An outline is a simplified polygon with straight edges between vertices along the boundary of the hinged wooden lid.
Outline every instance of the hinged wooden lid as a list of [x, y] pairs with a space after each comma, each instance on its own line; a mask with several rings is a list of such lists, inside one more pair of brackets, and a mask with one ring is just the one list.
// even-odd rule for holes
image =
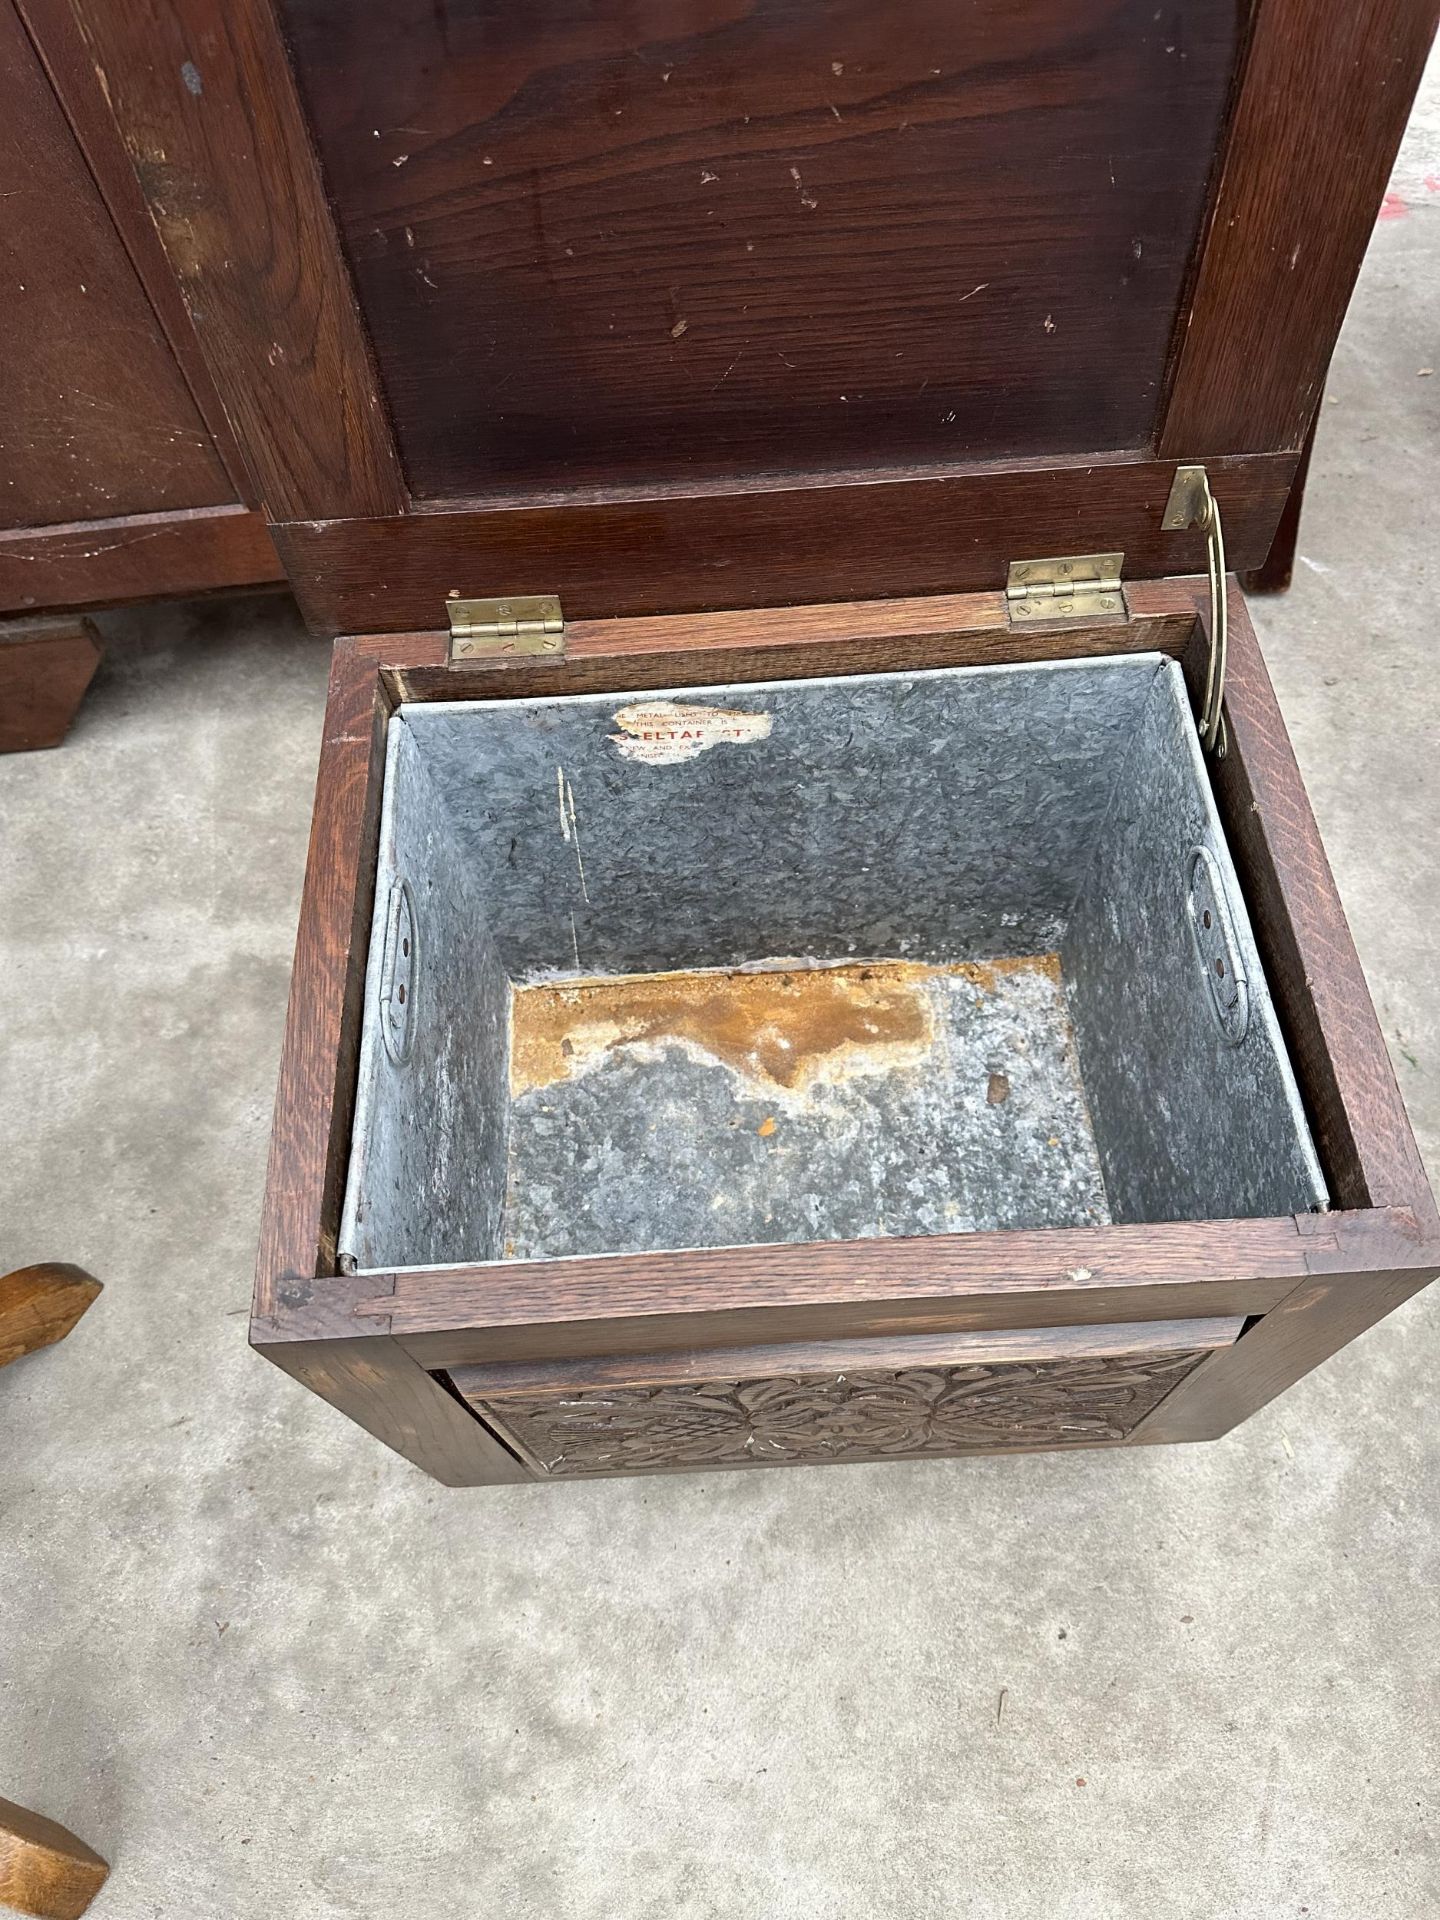
[[442, 625], [446, 596], [560, 593], [571, 616], [1003, 587], [1010, 562], [1055, 553], [1124, 551], [1127, 577], [1197, 570], [1200, 540], [1160, 528], [1177, 462], [1205, 460], [1241, 567], [1265, 557], [1425, 56], [1430, 0], [972, 0], [695, 0], [683, 7], [488, 0], [336, 8], [327, 0], [278, 0], [283, 43], [264, 0], [163, 0], [142, 36], [126, 9], [76, 0], [215, 373], [311, 617], [338, 630]]

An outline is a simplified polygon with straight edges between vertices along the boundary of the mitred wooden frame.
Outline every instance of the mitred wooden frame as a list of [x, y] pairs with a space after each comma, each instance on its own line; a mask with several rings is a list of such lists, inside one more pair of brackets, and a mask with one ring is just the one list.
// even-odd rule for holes
[[1336, 1208], [1328, 1214], [1256, 1220], [980, 1234], [887, 1241], [777, 1246], [341, 1275], [334, 1243], [349, 1145], [387, 719], [399, 701], [647, 688], [1157, 649], [1180, 659], [1192, 681], [1203, 666], [1203, 620], [1189, 583], [1137, 584], [1125, 622], [1091, 629], [1013, 630], [999, 594], [577, 624], [562, 662], [450, 667], [440, 634], [344, 638], [336, 646], [275, 1122], [251, 1336], [256, 1348], [439, 1479], [461, 1485], [531, 1477], [450, 1387], [446, 1370], [469, 1365], [785, 1345], [794, 1360], [807, 1344], [901, 1336], [1247, 1316], [1246, 1332], [1183, 1379], [1123, 1445], [1220, 1435], [1415, 1291], [1440, 1269], [1440, 1225], [1286, 733], [1238, 589], [1233, 593], [1228, 757], [1215, 765], [1215, 792]]

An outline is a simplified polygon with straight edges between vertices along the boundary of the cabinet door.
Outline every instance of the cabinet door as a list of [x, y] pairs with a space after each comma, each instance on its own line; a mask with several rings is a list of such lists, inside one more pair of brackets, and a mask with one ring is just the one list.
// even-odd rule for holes
[[0, 324], [6, 343], [5, 401], [0, 429], [0, 528], [7, 529], [214, 506], [234, 499], [235, 491], [11, 0], [0, 0], [0, 194], [5, 210], [0, 229]]
[[[215, 443], [216, 401], [208, 423], [135, 262], [132, 247], [149, 245], [177, 325], [201, 374], [204, 370], [107, 115], [95, 71], [79, 58], [73, 22], [54, 5], [27, 0], [28, 24], [12, 0], [0, 0], [0, 326], [6, 344], [0, 403], [0, 612], [70, 608], [275, 579], [280, 569], [263, 524], [242, 502], [238, 456]], [[102, 147], [107, 136], [131, 193], [131, 232], [123, 236], [77, 130], [87, 114]]]

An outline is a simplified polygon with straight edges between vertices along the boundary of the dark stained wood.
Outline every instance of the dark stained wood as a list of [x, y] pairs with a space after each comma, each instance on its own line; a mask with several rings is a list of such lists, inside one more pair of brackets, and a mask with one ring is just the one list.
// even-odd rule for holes
[[1248, 594], [1285, 592], [1290, 587], [1297, 553], [1301, 520], [1319, 416], [1318, 408], [1305, 440], [1301, 456], [1269, 554], [1262, 566], [1240, 573], [1240, 583]]
[[89, 621], [70, 616], [20, 622], [0, 622], [0, 753], [53, 748], [64, 740], [102, 657], [100, 638]]
[[210, 377], [122, 141], [67, 0], [15, 0], [34, 47], [116, 229], [228, 475], [236, 498], [253, 507], [255, 495], [232, 431]]
[[0, 529], [211, 505], [231, 499], [234, 491], [12, 3], [0, 0], [0, 72], [3, 76], [3, 112], [0, 117], [0, 334], [5, 340], [5, 399], [0, 414]]
[[832, 1242], [423, 1269], [378, 1276], [374, 1295], [355, 1304], [356, 1330], [370, 1330], [376, 1317], [426, 1366], [439, 1366], [860, 1337], [994, 1331], [1263, 1313], [1283, 1299], [1306, 1274], [1314, 1245], [1293, 1219], [987, 1233], [873, 1242]]
[[[1308, 1277], [1271, 1285], [1269, 1309], [1262, 1308], [1260, 1285], [1248, 1288], [1256, 1318], [1233, 1344], [1212, 1351], [1128, 1438], [1134, 1443], [1215, 1438], [1433, 1279], [1440, 1256], [1440, 1240], [1402, 1209], [1347, 1216], [1305, 1216], [1294, 1222], [1301, 1249], [1295, 1269]], [[507, 1377], [518, 1387], [528, 1373], [543, 1386], [577, 1385], [591, 1373], [616, 1384], [637, 1372], [637, 1357], [551, 1359], [531, 1367], [488, 1359], [471, 1373], [464, 1364], [468, 1353], [498, 1352], [495, 1335], [453, 1328], [447, 1333], [402, 1337], [401, 1344], [428, 1367], [449, 1366], [456, 1381], [490, 1389]], [[1140, 1335], [1139, 1352], [1164, 1350], [1179, 1313], [1206, 1309], [1248, 1289], [1192, 1281], [1153, 1286], [1144, 1307], [1163, 1316]], [[1076, 1353], [1115, 1330], [1077, 1321], [1042, 1332], [1046, 1350]], [[862, 1348], [861, 1342], [820, 1339], [813, 1345], [766, 1348], [762, 1332], [740, 1349], [720, 1349], [726, 1359]], [[687, 1378], [722, 1378], [705, 1365], [717, 1352], [693, 1349], [680, 1357]], [[668, 1374], [676, 1357], [654, 1348], [643, 1356], [644, 1377], [652, 1381]], [[1230, 1241], [1229, 1264], [1243, 1267], [1253, 1249], [1241, 1238]], [[1002, 1340], [1015, 1352], [1028, 1335], [1012, 1322]], [[1074, 1295], [1051, 1294], [1051, 1307], [1074, 1312]], [[831, 1335], [848, 1323], [843, 1310], [823, 1322]], [[1029, 1445], [1094, 1444], [1034, 1436]], [[1233, 1236], [1254, 1225], [1272, 1229], [1280, 1223], [1228, 1223]], [[976, 1336], [981, 1351], [997, 1338], [994, 1331]], [[957, 1339], [953, 1331], [932, 1343], [935, 1351]], [[691, 1319], [692, 1330], [714, 1328], [714, 1321]], [[894, 1330], [874, 1348], [898, 1345]], [[769, 1323], [793, 1323], [795, 1315], [777, 1315]], [[891, 1319], [891, 1329], [924, 1323]], [[635, 1325], [631, 1331], [648, 1336], [657, 1329]], [[1139, 1312], [1140, 1289], [1131, 1289], [1131, 1302]], [[567, 1340], [564, 1351], [574, 1356], [578, 1349]]]
[[1335, 1201], [1343, 1207], [1396, 1207], [1434, 1214], [1429, 1189], [1331, 871], [1242, 594], [1233, 587], [1230, 596], [1230, 650], [1226, 704], [1232, 751], [1211, 769], [1215, 792], [1266, 967], [1267, 976]]
[[1196, 596], [1190, 583], [1139, 582], [1126, 589], [1127, 619], [1018, 627], [1008, 624], [1004, 594], [981, 593], [662, 616], [573, 621], [567, 627], [563, 657], [448, 663], [447, 635], [372, 636], [367, 644], [378, 660], [403, 650], [407, 665], [385, 670], [398, 695], [408, 700], [525, 697], [541, 692], [566, 693], [715, 680], [784, 678], [823, 674], [911, 671], [922, 666], [1009, 664], [1113, 652], [1165, 651], [1179, 658], [1191, 644], [1198, 618]]
[[663, 616], [574, 621], [567, 627], [564, 656], [448, 662], [448, 635], [436, 630], [346, 637], [338, 644], [351, 673], [377, 672], [392, 701], [492, 699], [653, 687], [861, 672], [912, 671], [924, 667], [1004, 664], [1112, 652], [1161, 651], [1183, 661], [1192, 649], [1199, 616], [1196, 583], [1139, 581], [1126, 590], [1128, 616], [1121, 621], [1015, 628], [1006, 622], [1003, 594], [975, 594]]
[[[1288, 747], [1282, 750], [1283, 730], [1263, 666], [1256, 677], [1253, 635], [1241, 610], [1236, 622], [1236, 664], [1232, 674], [1231, 723], [1237, 746], [1221, 770], [1221, 799], [1248, 763], [1251, 752], [1266, 757], [1269, 783], [1261, 807], [1273, 806], [1289, 825], [1293, 876], [1316, 926], [1306, 937], [1313, 943], [1314, 966], [1296, 957], [1271, 982], [1283, 1004], [1303, 1008], [1309, 975], [1343, 952], [1348, 940], [1327, 867], [1312, 858], [1319, 842]], [[1387, 1183], [1387, 1193], [1403, 1205], [1425, 1190], [1411, 1145], [1407, 1162], [1396, 1161], [1397, 1141], [1408, 1141], [1408, 1131], [1389, 1077], [1390, 1097], [1377, 1103], [1362, 1090], [1385, 1086], [1389, 1063], [1372, 1017], [1369, 1027], [1339, 1020], [1344, 1046], [1351, 1050], [1339, 1103], [1354, 1106], [1354, 1123], [1367, 1133], [1367, 1152], [1378, 1167], [1389, 1157], [1398, 1175]], [[634, 648], [651, 655], [660, 683], [714, 670], [714, 660], [704, 659], [698, 667], [684, 662], [687, 648], [701, 653], [710, 638], [754, 638], [735, 622], [761, 623], [762, 615], [738, 615], [674, 623], [622, 622], [581, 626], [573, 645], [600, 660], [608, 649], [618, 658]], [[333, 745], [358, 746], [354, 726], [343, 717], [347, 707], [373, 700], [379, 662], [415, 656], [432, 664], [409, 671], [398, 667], [389, 678], [405, 683], [396, 689], [410, 695], [422, 690], [409, 683], [436, 672], [433, 663], [443, 656], [443, 642], [435, 637], [345, 643], [337, 652]], [[805, 670], [822, 673], [830, 667], [815, 631], [826, 623], [803, 609], [767, 617], [781, 636], [754, 665], [758, 674], [777, 672], [775, 655], [784, 643], [805, 647]], [[319, 884], [361, 857], [353, 847], [336, 846], [317, 824], [314, 862]], [[1246, 823], [1256, 819], [1248, 799], [1242, 797], [1228, 805], [1253, 911], [1262, 907], [1247, 859]], [[1193, 590], [1179, 587], [1139, 587], [1131, 600], [1171, 616]], [[1364, 1003], [1362, 979], [1351, 947], [1332, 1012], [1337, 1015], [1347, 1001]], [[964, 619], [956, 601], [941, 602], [932, 624], [963, 634], [973, 623]], [[1297, 1047], [1297, 1060], [1313, 1111], [1318, 1090], [1323, 1097], [1324, 1075], [1310, 1071], [1305, 1049]], [[927, 623], [920, 609], [907, 603], [896, 609], [897, 627], [907, 636], [920, 632]], [[884, 617], [884, 608], [852, 609], [857, 627], [873, 638]], [[1098, 650], [1123, 644], [1124, 628], [1091, 631], [1090, 644]], [[983, 601], [978, 630], [969, 635], [981, 658], [986, 621], [995, 621], [994, 601]], [[296, 969], [297, 1011], [305, 982], [303, 969]], [[902, 644], [888, 663], [901, 666], [909, 651]], [[1275, 852], [1265, 852], [1262, 869], [1274, 872]], [[343, 1146], [326, 1147], [329, 1161], [343, 1156]], [[350, 941], [351, 965], [359, 965], [359, 949]], [[303, 1248], [292, 1244], [292, 1257], [303, 1265]], [[443, 671], [433, 685], [436, 693], [446, 689]], [[958, 645], [948, 658], [966, 659], [966, 651]], [[1247, 726], [1253, 718], [1265, 717], [1265, 728]], [[662, 645], [667, 634], [678, 644], [672, 649]], [[662, 643], [653, 655], [648, 643], [653, 639]], [[366, 766], [372, 766], [372, 748], [367, 747]], [[322, 776], [322, 802], [328, 785]], [[292, 1104], [282, 1098], [282, 1112]]]
[[79, 1920], [108, 1876], [109, 1866], [93, 1849], [58, 1822], [0, 1798], [0, 1903], [37, 1920]]
[[[471, 511], [418, 513], [400, 518], [278, 526], [276, 541], [306, 618], [320, 632], [398, 631], [442, 626], [445, 595], [559, 592], [569, 618], [654, 614], [1003, 588], [1010, 560], [1123, 548], [1127, 579], [1197, 572], [1205, 563], [1198, 535], [1162, 532], [1161, 521], [1174, 475], [1173, 464], [1137, 461], [1022, 470], [982, 469], [945, 477], [872, 475], [811, 487], [506, 509], [480, 519]], [[1289, 490], [1295, 455], [1214, 462], [1210, 478], [1224, 513], [1228, 550], [1240, 566], [1261, 562]]]
[[139, 601], [277, 584], [285, 577], [262, 517], [236, 505], [173, 514], [145, 515], [23, 529], [0, 535], [0, 612], [79, 608], [101, 608]]
[[1136, 1353], [988, 1363], [904, 1365], [900, 1370], [823, 1371], [766, 1375], [743, 1363], [740, 1375], [712, 1374], [696, 1380], [466, 1396], [487, 1426], [545, 1479], [948, 1457], [1070, 1444], [1118, 1445], [1205, 1358], [1203, 1351], [1151, 1349]]
[[1257, 0], [1251, 46], [1224, 156], [1224, 167], [1158, 447], [1162, 454], [1186, 460], [1214, 453], [1299, 447], [1319, 402], [1325, 375], [1437, 24], [1434, 0], [1355, 0], [1338, 8], [1326, 0]]
[[857, 1369], [891, 1371], [912, 1367], [987, 1365], [1120, 1356], [1181, 1349], [1210, 1349], [1233, 1344], [1245, 1322], [1238, 1317], [1212, 1319], [1009, 1329], [976, 1334], [911, 1335], [754, 1346], [647, 1352], [535, 1363], [495, 1363], [454, 1368], [450, 1377], [461, 1396], [499, 1401], [509, 1394], [674, 1384], [747, 1375], [843, 1373]]
[[419, 1366], [396, 1341], [381, 1337], [317, 1341], [271, 1341], [252, 1328], [252, 1344], [270, 1360], [387, 1445], [448, 1486], [523, 1482], [534, 1476], [443, 1383]]
[[333, 1272], [337, 1226], [352, 1107], [361, 997], [373, 894], [388, 699], [373, 665], [356, 666], [344, 649], [337, 648], [332, 671], [270, 1149], [255, 1298], [255, 1317], [268, 1323], [296, 1297], [308, 1305], [317, 1273]]
[[13, 1271], [0, 1277], [0, 1367], [66, 1337], [102, 1290], [102, 1285], [82, 1268], [66, 1263], [42, 1263]]
[[328, 513], [376, 514], [401, 511], [405, 498], [368, 352], [278, 31], [265, 0], [131, 0], [75, 0], [75, 10], [215, 382], [268, 512], [274, 519]]
[[1221, 3], [1158, 11], [1151, 0], [1033, 0], [1025, 6], [950, 6], [923, 0], [701, 0], [680, 10], [545, 0], [337, 7], [328, 0], [284, 0], [281, 8], [415, 492], [431, 499], [494, 491], [514, 496], [598, 481], [627, 488], [957, 459], [1046, 457], [1139, 447], [1149, 441], [1240, 43], [1242, 8]]
[[[312, 624], [358, 636], [337, 648], [272, 1151], [252, 1336], [260, 1348], [412, 1459], [459, 1485], [530, 1473], [436, 1375], [463, 1366], [688, 1366], [700, 1350], [944, 1338], [1246, 1315], [1240, 1338], [1200, 1359], [1106, 1443], [1216, 1434], [1413, 1290], [1440, 1264], [1440, 1227], [1253, 634], [1237, 608], [1227, 702], [1232, 748], [1213, 781], [1337, 1211], [1289, 1219], [950, 1237], [336, 1276], [334, 1236], [349, 1136], [387, 708], [397, 699], [674, 684], [1161, 646], [1194, 673], [1203, 648], [1196, 590], [1148, 583], [1201, 567], [1199, 542], [1160, 529], [1176, 460], [1206, 458], [1238, 568], [1265, 564], [1422, 58], [1434, 0], [1363, 0], [1340, 15], [1312, 0], [1208, 0], [1160, 18], [1138, 0], [943, 9], [924, 0], [699, 0], [679, 24], [607, 1], [335, 8], [323, 0], [280, 0], [337, 212], [333, 215], [265, 0], [75, 0], [230, 417], [236, 421]], [[1124, 547], [1131, 616], [1089, 633], [1011, 634], [997, 594], [1011, 559]], [[572, 622], [564, 661], [448, 669], [441, 635], [447, 594], [560, 592]], [[422, 510], [406, 498], [341, 250], [344, 240]]]
[[[262, 519], [235, 504], [244, 472], [94, 70], [64, 0], [23, 0], [23, 17], [10, 0], [0, 0], [0, 198], [4, 203], [0, 312], [8, 342], [6, 409], [0, 423], [0, 612], [46, 613], [278, 581], [283, 573]], [[94, 646], [73, 624], [40, 637], [12, 633], [3, 647], [0, 735], [9, 746], [56, 744], [94, 666]]]
[[[1174, 612], [1160, 612], [1107, 629], [1013, 628], [1003, 624], [976, 627], [962, 614], [952, 625], [918, 610], [947, 604], [943, 596], [936, 601], [894, 602], [891, 606], [916, 608], [914, 633], [887, 632], [876, 618], [885, 611], [878, 603], [840, 603], [816, 620], [816, 609], [775, 610], [738, 619], [725, 615], [582, 622], [569, 631], [564, 659], [518, 657], [499, 666], [477, 662], [386, 669], [385, 678], [397, 698], [415, 701], [478, 698], [490, 700], [834, 675], [1021, 663], [1093, 654], [1162, 651], [1180, 658], [1189, 651], [1197, 617], [1193, 600], [1186, 597]], [[954, 606], [1003, 596], [953, 596]], [[997, 607], [990, 620], [1004, 619]]]
[[1132, 1436], [1137, 1443], [1205, 1440], [1220, 1436], [1283, 1391], [1427, 1285], [1440, 1271], [1440, 1252], [1433, 1225], [1417, 1225], [1414, 1217], [1397, 1210], [1383, 1216], [1370, 1240], [1370, 1265], [1359, 1271], [1344, 1270], [1345, 1255], [1318, 1248], [1311, 1262], [1316, 1277], [1306, 1281], [1248, 1330], [1233, 1350], [1212, 1355]]

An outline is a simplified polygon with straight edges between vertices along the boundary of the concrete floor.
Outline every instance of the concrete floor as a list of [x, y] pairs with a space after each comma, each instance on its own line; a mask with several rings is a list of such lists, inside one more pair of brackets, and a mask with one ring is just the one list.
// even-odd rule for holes
[[[127, 614], [67, 748], [1, 763], [4, 1021], [0, 1268], [53, 1256], [85, 1263], [108, 1289], [68, 1343], [0, 1374], [0, 1790], [75, 1826], [115, 1864], [96, 1920], [478, 1915], [604, 1920], [949, 1915], [1064, 1920], [1432, 1917], [1439, 1909], [1437, 1641], [1440, 1289], [1416, 1300], [1224, 1442], [1206, 1448], [449, 1493], [438, 1488], [246, 1351], [245, 1316], [326, 665], [281, 600]], [[1440, 701], [1434, 507], [1440, 368], [1440, 156], [1432, 82], [1335, 363], [1293, 594], [1256, 608], [1268, 654], [1424, 1152], [1440, 1174]]]

